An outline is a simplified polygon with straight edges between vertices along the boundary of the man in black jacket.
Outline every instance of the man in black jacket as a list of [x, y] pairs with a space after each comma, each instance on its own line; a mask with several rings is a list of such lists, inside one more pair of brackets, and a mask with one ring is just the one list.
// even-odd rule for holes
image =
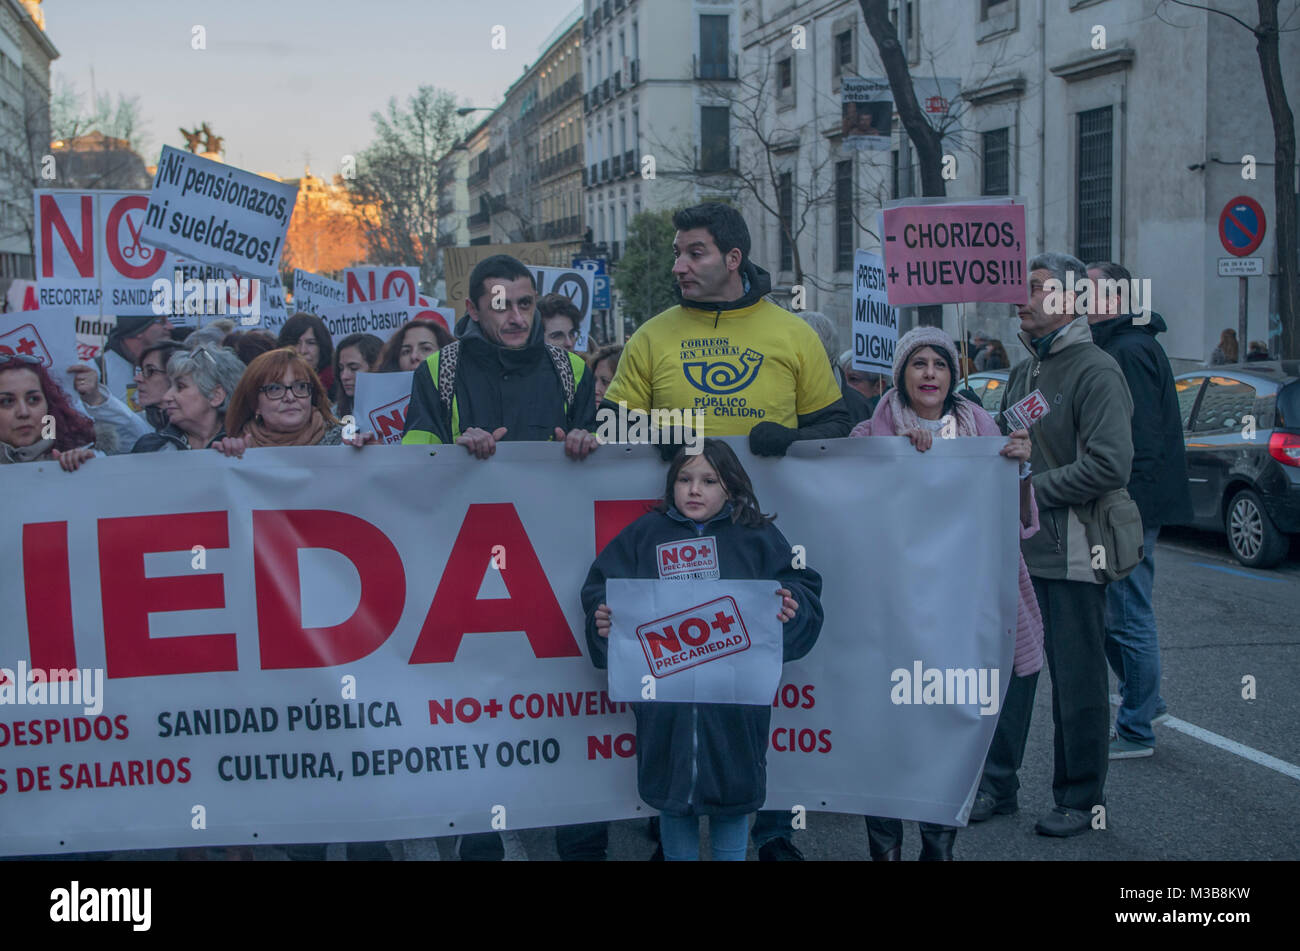
[[1189, 521], [1192, 514], [1180, 412], [1168, 358], [1155, 336], [1168, 328], [1160, 313], [1125, 314], [1115, 282], [1131, 288], [1129, 271], [1114, 262], [1089, 263], [1087, 273], [1093, 284], [1093, 306], [1088, 318], [1094, 342], [1118, 362], [1130, 389], [1134, 408], [1132, 418], [1133, 465], [1128, 488], [1142, 515], [1144, 558], [1127, 578], [1107, 585], [1105, 652], [1118, 678], [1121, 697], [1109, 753], [1111, 759], [1135, 758], [1153, 755], [1155, 742], [1152, 723], [1166, 717], [1166, 706], [1160, 694], [1160, 659], [1152, 599], [1156, 540], [1161, 526]]
[[542, 323], [535, 311], [537, 296], [532, 274], [519, 260], [507, 255], [494, 255], [478, 263], [471, 273], [465, 317], [456, 325], [458, 340], [436, 352], [415, 370], [402, 444], [459, 444], [482, 460], [494, 454], [497, 441], [563, 441], [570, 457], [583, 458], [598, 445], [590, 431], [595, 425], [594, 377], [580, 356], [544, 344]]

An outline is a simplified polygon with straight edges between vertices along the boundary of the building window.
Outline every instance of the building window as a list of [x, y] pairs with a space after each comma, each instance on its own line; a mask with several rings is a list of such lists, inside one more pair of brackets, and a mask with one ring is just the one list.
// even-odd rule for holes
[[982, 195], [1009, 195], [1009, 128], [1000, 128], [982, 134], [983, 176]]
[[1112, 106], [1078, 113], [1077, 201], [1076, 206], [1076, 256], [1085, 261], [1111, 260], [1112, 184]]
[[778, 62], [777, 67], [777, 80], [778, 90], [781, 94], [787, 91], [792, 87], [793, 77], [793, 61], [792, 57], [786, 57]]
[[834, 42], [835, 51], [834, 60], [837, 75], [841, 74], [846, 71], [846, 67], [851, 71], [853, 59], [853, 32], [850, 28], [835, 35]]
[[852, 271], [855, 248], [855, 239], [853, 213], [853, 163], [851, 159], [836, 163], [835, 172], [835, 213], [836, 271]]
[[631, 55], [634, 60], [638, 57], [639, 40], [638, 33], [638, 25], [636, 21], [633, 21], [631, 27]]
[[1009, 8], [1010, 0], [981, 0], [980, 19], [985, 20], [989, 19], [991, 15], [996, 15], [1004, 12]]
[[728, 79], [729, 41], [729, 15], [700, 15], [700, 34], [699, 79]]
[[793, 190], [792, 173], [786, 172], [780, 175], [777, 195], [780, 224], [780, 270], [785, 271], [793, 271], [793, 244], [791, 240], [794, 213], [793, 204]]
[[701, 110], [700, 170], [705, 172], [726, 171], [730, 166], [729, 115], [729, 107], [703, 106]]

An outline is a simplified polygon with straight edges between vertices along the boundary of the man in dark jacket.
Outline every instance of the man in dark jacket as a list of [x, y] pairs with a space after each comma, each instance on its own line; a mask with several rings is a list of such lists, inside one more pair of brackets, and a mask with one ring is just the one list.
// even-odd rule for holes
[[1169, 359], [1155, 337], [1168, 328], [1160, 314], [1135, 315], [1122, 312], [1120, 298], [1105, 291], [1104, 281], [1122, 281], [1127, 288], [1131, 276], [1125, 268], [1109, 261], [1088, 264], [1088, 276], [1093, 282], [1093, 307], [1088, 319], [1094, 342], [1116, 360], [1127, 381], [1134, 405], [1132, 420], [1133, 463], [1128, 490], [1142, 514], [1144, 558], [1129, 576], [1106, 587], [1106, 655], [1118, 678], [1121, 698], [1109, 755], [1111, 759], [1151, 756], [1155, 748], [1152, 722], [1167, 716], [1160, 692], [1160, 660], [1152, 597], [1156, 540], [1162, 525], [1190, 522], [1192, 513], [1180, 412]]
[[[1044, 623], [1044, 646], [1053, 686], [1054, 756], [1053, 795], [1057, 806], [1036, 824], [1038, 834], [1061, 837], [1082, 834], [1094, 828], [1095, 808], [1103, 805], [1108, 759], [1108, 678], [1105, 651], [1105, 585], [1097, 576], [1083, 518], [1085, 507], [1108, 492], [1125, 487], [1132, 469], [1131, 396], [1116, 361], [1093, 343], [1085, 315], [1078, 315], [1074, 283], [1086, 270], [1082, 262], [1067, 254], [1043, 253], [1030, 260], [1030, 298], [1019, 310], [1021, 341], [1030, 357], [1014, 366], [1001, 398], [1002, 426], [1007, 427], [1006, 411], [1030, 396], [1038, 419], [1032, 424], [1032, 484], [1039, 511], [1040, 532], [1020, 543]], [[1029, 725], [1038, 673], [1011, 679], [970, 817], [974, 822], [1017, 810], [1018, 776]]]
[[495, 255], [479, 262], [471, 272], [467, 313], [457, 325], [458, 340], [435, 352], [415, 372], [402, 444], [459, 444], [482, 460], [494, 455], [496, 442], [562, 440], [570, 457], [583, 458], [597, 446], [591, 430], [595, 425], [594, 377], [580, 356], [544, 344], [542, 323], [535, 314], [536, 290], [531, 272], [518, 260], [507, 255]]

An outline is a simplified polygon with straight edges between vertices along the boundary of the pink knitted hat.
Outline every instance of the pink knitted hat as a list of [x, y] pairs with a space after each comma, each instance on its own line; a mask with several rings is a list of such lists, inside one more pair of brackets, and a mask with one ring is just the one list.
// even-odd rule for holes
[[896, 347], [893, 368], [893, 383], [901, 392], [903, 385], [902, 377], [904, 369], [915, 350], [924, 346], [929, 346], [946, 355], [949, 361], [952, 374], [950, 388], [955, 388], [960, 371], [960, 365], [956, 348], [950, 337], [940, 328], [928, 326], [917, 326], [903, 335]]

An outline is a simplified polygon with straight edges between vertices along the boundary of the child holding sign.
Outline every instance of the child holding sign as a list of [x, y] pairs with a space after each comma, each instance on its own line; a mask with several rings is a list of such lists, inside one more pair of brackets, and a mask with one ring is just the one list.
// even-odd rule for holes
[[[760, 510], [749, 478], [732, 449], [719, 439], [705, 439], [701, 454], [692, 456], [680, 449], [669, 468], [663, 502], [619, 533], [598, 556], [582, 589], [588, 643], [593, 664], [602, 669], [607, 666], [611, 611], [605, 600], [607, 578], [647, 578], [776, 579], [782, 600], [778, 617], [783, 623], [783, 662], [802, 658], [815, 643], [823, 621], [820, 574], [809, 568], [794, 568], [791, 544]], [[766, 799], [766, 754], [770, 729], [770, 705], [650, 702], [632, 704], [637, 722], [638, 791], [643, 800], [661, 812], [661, 839], [666, 860], [698, 860], [699, 816], [709, 815], [713, 859], [743, 862], [746, 854], [749, 817]], [[660, 566], [659, 549], [682, 541], [696, 542], [701, 555], [685, 574], [676, 565]]]

